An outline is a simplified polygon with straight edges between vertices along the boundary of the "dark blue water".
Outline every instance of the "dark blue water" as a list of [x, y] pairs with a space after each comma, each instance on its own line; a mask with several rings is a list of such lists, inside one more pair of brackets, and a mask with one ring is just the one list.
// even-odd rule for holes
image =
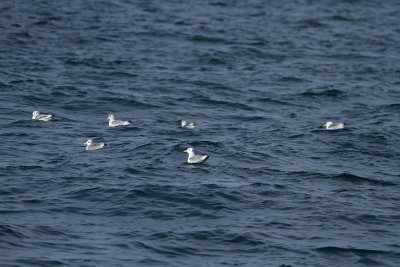
[[[154, 1], [2, 0], [0, 6], [0, 264], [4, 266], [310, 266], [400, 266], [400, 169], [399, 165], [400, 135], [400, 3], [396, 1], [226, 1], [222, 0]], [[192, 146], [198, 153], [211, 155], [206, 164], [196, 166], [185, 164], [187, 155], [181, 151]], [[108, 113], [133, 122], [130, 127], [107, 128]], [[105, 149], [86, 152], [84, 142], [89, 138], [109, 144]], [[55, 114], [55, 120], [48, 122], [31, 120], [33, 110]], [[322, 126], [328, 120], [346, 122], [346, 129], [327, 132]], [[195, 130], [179, 128], [181, 119], [198, 122]]]

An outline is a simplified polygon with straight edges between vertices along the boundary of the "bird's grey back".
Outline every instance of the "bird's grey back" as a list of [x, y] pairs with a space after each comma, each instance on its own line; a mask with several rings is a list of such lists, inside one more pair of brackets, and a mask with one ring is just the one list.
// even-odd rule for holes
[[191, 157], [190, 156], [189, 161], [197, 162], [200, 161], [207, 159], [208, 156], [204, 155], [195, 155]]
[[101, 148], [105, 145], [104, 144], [102, 141], [101, 143], [95, 144], [88, 146], [88, 150], [93, 150]]
[[129, 121], [115, 120], [111, 122], [111, 125], [122, 125], [128, 123], [129, 123]]

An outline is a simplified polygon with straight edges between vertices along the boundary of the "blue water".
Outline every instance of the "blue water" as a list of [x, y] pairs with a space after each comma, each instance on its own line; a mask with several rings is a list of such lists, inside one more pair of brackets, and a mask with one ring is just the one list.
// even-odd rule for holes
[[[191, 0], [155, 1], [2, 0], [0, 6], [0, 266], [396, 266], [400, 266], [400, 169], [399, 165], [400, 135], [400, 3], [396, 1], [257, 1]], [[182, 151], [189, 147], [210, 157], [205, 165], [186, 165], [187, 155]], [[118, 119], [132, 120], [132, 126], [107, 128], [107, 115], [113, 112]], [[326, 132], [322, 125], [329, 120], [346, 122], [346, 129]], [[102, 150], [86, 151], [83, 143], [90, 138], [108, 145]], [[53, 121], [43, 122], [30, 119], [34, 110], [56, 115]], [[180, 128], [180, 119], [197, 122], [195, 130]]]

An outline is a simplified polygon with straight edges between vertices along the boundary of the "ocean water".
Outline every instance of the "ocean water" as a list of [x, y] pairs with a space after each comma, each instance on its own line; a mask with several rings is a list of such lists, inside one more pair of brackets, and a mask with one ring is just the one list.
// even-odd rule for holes
[[[2, 0], [0, 6], [0, 266], [400, 266], [400, 169], [399, 165], [400, 137], [400, 3], [396, 1], [308, 1], [214, 0], [136, 1], [130, 0], [96, 1]], [[184, 150], [189, 147], [210, 157], [206, 164], [189, 166]], [[114, 113], [118, 119], [133, 120], [129, 127], [107, 128], [108, 113]], [[30, 119], [33, 109], [56, 115], [53, 121], [43, 122]], [[90, 138], [109, 145], [102, 150], [86, 151], [83, 143]], [[346, 122], [345, 130], [325, 131], [322, 125], [329, 120]], [[197, 122], [194, 130], [180, 128], [181, 119]]]

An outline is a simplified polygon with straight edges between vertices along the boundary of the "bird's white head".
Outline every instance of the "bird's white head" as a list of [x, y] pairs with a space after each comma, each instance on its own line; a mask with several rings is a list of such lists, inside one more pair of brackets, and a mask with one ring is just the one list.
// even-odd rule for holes
[[191, 154], [189, 153], [194, 153], [194, 149], [193, 148], [189, 148], [185, 150], [184, 151], [184, 152], [188, 153]]
[[330, 121], [326, 122], [324, 126], [327, 127], [331, 126], [333, 124], [331, 123], [333, 122]]
[[32, 116], [33, 114], [32, 118], [35, 119], [38, 115], [39, 117], [40, 112], [39, 114], [39, 111], [35, 110], [37, 111], [33, 111]]
[[188, 124], [187, 123], [185, 120], [182, 120], [181, 123], [181, 127], [183, 127]]
[[107, 120], [115, 120], [114, 114], [109, 114]]
[[92, 145], [93, 144], [93, 140], [92, 139], [88, 139], [84, 144], [88, 145]]

